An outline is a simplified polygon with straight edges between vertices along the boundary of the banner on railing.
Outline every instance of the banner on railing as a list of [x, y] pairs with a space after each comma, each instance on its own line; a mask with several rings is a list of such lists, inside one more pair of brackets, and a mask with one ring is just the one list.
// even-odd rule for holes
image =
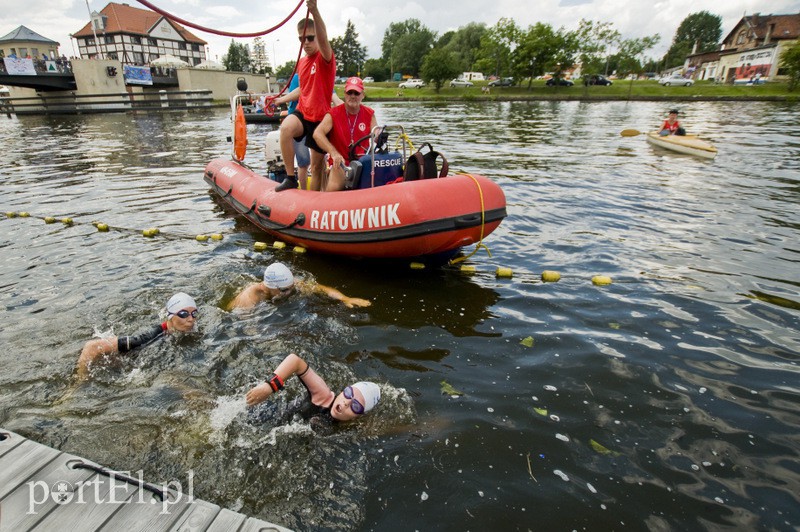
[[129, 65], [123, 65], [123, 75], [126, 84], [137, 85], [153, 85], [153, 82], [150, 67], [133, 66]]
[[36, 75], [33, 60], [29, 58], [16, 58], [6, 57], [3, 58], [7, 73], [10, 75]]

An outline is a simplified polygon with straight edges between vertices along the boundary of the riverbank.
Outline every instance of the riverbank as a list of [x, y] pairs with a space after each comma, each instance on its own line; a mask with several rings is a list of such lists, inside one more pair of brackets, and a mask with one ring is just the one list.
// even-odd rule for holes
[[489, 92], [484, 92], [488, 83], [477, 81], [473, 87], [463, 88], [442, 87], [437, 93], [432, 86], [415, 89], [399, 89], [396, 83], [378, 83], [366, 85], [366, 101], [394, 101], [417, 100], [452, 101], [469, 100], [473, 101], [540, 100], [568, 101], [572, 100], [589, 101], [775, 101], [797, 102], [800, 97], [800, 91], [789, 92], [787, 83], [776, 82], [759, 85], [740, 85], [718, 84], [706, 81], [698, 82], [689, 87], [663, 86], [652, 80], [619, 80], [608, 86], [585, 86], [581, 85], [548, 87], [542, 79], [530, 83], [511, 87], [488, 87]]

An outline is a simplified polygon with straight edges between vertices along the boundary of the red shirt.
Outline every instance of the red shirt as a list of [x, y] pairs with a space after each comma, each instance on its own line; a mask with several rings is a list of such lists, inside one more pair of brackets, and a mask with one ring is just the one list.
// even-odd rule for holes
[[[358, 113], [354, 116], [348, 114], [345, 103], [328, 110], [332, 118], [333, 126], [328, 136], [331, 143], [344, 158], [345, 164], [350, 164], [350, 145], [370, 134], [370, 132], [374, 110], [361, 104]], [[360, 157], [369, 148], [369, 141], [367, 137], [360, 145], [363, 149], [357, 150], [356, 155]]]
[[679, 121], [677, 120], [673, 123], [671, 124], [667, 118], [664, 123], [662, 127], [662, 130], [666, 129], [667, 130], [672, 134], [676, 133], [680, 125]]
[[311, 122], [320, 122], [330, 109], [331, 95], [333, 91], [336, 68], [335, 56], [332, 52], [331, 60], [326, 62], [319, 51], [314, 54], [302, 57], [299, 61], [297, 72], [299, 77], [301, 92], [297, 108], [302, 114], [305, 119]]

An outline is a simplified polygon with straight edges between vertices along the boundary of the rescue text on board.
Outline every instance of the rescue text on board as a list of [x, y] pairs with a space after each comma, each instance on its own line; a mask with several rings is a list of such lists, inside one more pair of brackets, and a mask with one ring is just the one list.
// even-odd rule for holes
[[395, 203], [360, 209], [312, 211], [310, 219], [310, 228], [322, 230], [345, 230], [374, 229], [402, 224], [397, 214], [399, 203]]

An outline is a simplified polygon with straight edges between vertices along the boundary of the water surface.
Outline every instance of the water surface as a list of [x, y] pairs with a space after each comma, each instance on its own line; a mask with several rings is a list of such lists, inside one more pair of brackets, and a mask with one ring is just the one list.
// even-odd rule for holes
[[[29, 211], [32, 217], [0, 220], [0, 297], [4, 324], [0, 333], [0, 426], [114, 468], [135, 471], [158, 483], [194, 474], [195, 496], [299, 530], [430, 530], [716, 529], [735, 528], [791, 530], [800, 526], [798, 451], [800, 267], [800, 125], [793, 105], [769, 103], [687, 103], [680, 106], [685, 126], [717, 144], [720, 153], [713, 162], [665, 152], [637, 137], [621, 138], [619, 130], [655, 128], [667, 110], [659, 103], [506, 102], [445, 104], [375, 103], [380, 123], [402, 123], [416, 145], [428, 141], [447, 156], [452, 169], [488, 175], [504, 187], [509, 217], [470, 261], [479, 272], [469, 277], [451, 270], [420, 271], [317, 255], [253, 251], [253, 242], [270, 238], [227, 210], [201, 180], [205, 162], [228, 153], [229, 118], [224, 110], [173, 114], [3, 118], [0, 126], [5, 163], [0, 171], [3, 212]], [[290, 351], [302, 352], [335, 387], [359, 378], [380, 382], [385, 396], [375, 416], [332, 434], [318, 434], [301, 421], [275, 427], [248, 421], [241, 397]], [[83, 343], [97, 333], [128, 333], [157, 321], [159, 307], [178, 289], [198, 299], [202, 313], [198, 333], [157, 342], [75, 387], [73, 367]], [[374, 302], [368, 309], [353, 310], [321, 298], [297, 298], [236, 316], [219, 307], [275, 258], [286, 262], [300, 275]], [[262, 138], [271, 126], [249, 126], [253, 166], [263, 169]], [[301, 392], [295, 383], [269, 406], [277, 410]], [[224, 233], [221, 243], [197, 243], [196, 233]], [[562, 273], [559, 283], [541, 283], [539, 275], [545, 269]], [[75, 225], [44, 224], [43, 216], [72, 217]], [[162, 236], [148, 240], [140, 234], [147, 227], [160, 227]], [[597, 273], [614, 278], [610, 287], [591, 284]], [[497, 266], [512, 268], [513, 279], [494, 278]], [[91, 221], [108, 222], [111, 232], [98, 233]], [[460, 393], [442, 394], [443, 382]]]

